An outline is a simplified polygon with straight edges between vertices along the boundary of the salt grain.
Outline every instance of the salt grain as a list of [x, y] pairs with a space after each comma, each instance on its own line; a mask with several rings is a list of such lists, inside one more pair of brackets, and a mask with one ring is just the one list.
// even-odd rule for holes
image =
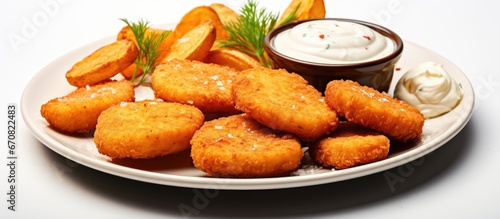
[[212, 80], [217, 80], [219, 76], [218, 75], [215, 75], [210, 77]]
[[370, 97], [371, 99], [375, 94], [371, 92], [369, 93], [366, 91], [362, 89], [360, 89], [361, 92], [366, 95]]
[[389, 102], [388, 99], [384, 98], [379, 98], [378, 101], [381, 102]]
[[252, 149], [253, 150], [255, 151], [257, 148], [258, 147], [256, 143], [254, 143]]
[[189, 40], [189, 38], [185, 37], [178, 39], [179, 44], [180, 43], [183, 43]]
[[318, 171], [324, 169], [320, 166], [314, 165], [304, 165], [303, 167], [299, 169], [294, 172], [293, 171], [293, 175], [298, 176], [309, 175], [316, 174]]

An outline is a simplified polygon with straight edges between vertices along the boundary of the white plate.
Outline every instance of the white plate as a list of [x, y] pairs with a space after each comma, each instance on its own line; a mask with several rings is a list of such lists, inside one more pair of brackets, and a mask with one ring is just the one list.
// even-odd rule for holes
[[[24, 120], [37, 139], [54, 151], [67, 158], [79, 163], [103, 172], [131, 179], [158, 184], [194, 188], [228, 189], [241, 190], [272, 189], [298, 187], [322, 184], [351, 179], [386, 170], [411, 161], [421, 157], [440, 147], [454, 137], [467, 123], [472, 113], [474, 102], [474, 94], [471, 84], [461, 70], [444, 58], [433, 52], [412, 43], [406, 41], [403, 55], [398, 65], [402, 69], [395, 72], [391, 93], [394, 88], [394, 85], [407, 70], [425, 61], [431, 61], [442, 63], [452, 77], [462, 85], [464, 92], [463, 100], [454, 110], [442, 116], [425, 121], [422, 140], [417, 144], [409, 146], [399, 146], [398, 152], [392, 151], [386, 160], [342, 170], [333, 171], [329, 169], [315, 170], [313, 174], [272, 178], [239, 179], [229, 178], [214, 178], [208, 177], [201, 171], [192, 166], [188, 153], [186, 153], [149, 160], [112, 162], [109, 158], [98, 153], [92, 140], [92, 136], [78, 135], [65, 135], [51, 129], [40, 113], [41, 105], [54, 98], [63, 96], [75, 89], [66, 82], [65, 73], [75, 63], [101, 46], [113, 41], [115, 37], [109, 37], [77, 49], [53, 61], [34, 76], [25, 89], [21, 101], [21, 110]], [[137, 94], [143, 97], [150, 94], [138, 90]]]

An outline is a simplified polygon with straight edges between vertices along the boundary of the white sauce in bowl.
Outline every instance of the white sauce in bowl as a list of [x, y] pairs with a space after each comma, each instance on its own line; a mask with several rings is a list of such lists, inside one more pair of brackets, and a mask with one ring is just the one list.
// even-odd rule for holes
[[359, 63], [379, 59], [389, 55], [395, 51], [396, 45], [392, 40], [369, 27], [360, 24], [349, 22], [333, 20], [314, 20], [299, 24], [276, 35], [271, 43], [278, 52], [290, 57], [301, 60], [318, 63], [333, 64]]

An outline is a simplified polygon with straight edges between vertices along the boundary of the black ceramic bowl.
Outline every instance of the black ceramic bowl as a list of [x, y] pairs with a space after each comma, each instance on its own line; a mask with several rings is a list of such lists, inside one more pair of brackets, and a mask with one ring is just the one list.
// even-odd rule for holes
[[[269, 32], [265, 39], [265, 49], [273, 63], [273, 67], [285, 69], [290, 72], [296, 73], [302, 76], [312, 85], [323, 93], [328, 82], [337, 79], [352, 80], [364, 85], [372, 87], [382, 92], [388, 92], [394, 74], [395, 66], [401, 55], [403, 50], [403, 41], [396, 33], [384, 27], [364, 21], [350, 19], [330, 18], [314, 19], [304, 20], [287, 24], [277, 28]], [[316, 63], [293, 58], [278, 52], [273, 45], [273, 38], [280, 33], [302, 23], [314, 20], [320, 20], [322, 19], [333, 20], [357, 23], [368, 27], [391, 39], [395, 44], [395, 50], [387, 56], [371, 61], [360, 62], [345, 64], [332, 64]]]

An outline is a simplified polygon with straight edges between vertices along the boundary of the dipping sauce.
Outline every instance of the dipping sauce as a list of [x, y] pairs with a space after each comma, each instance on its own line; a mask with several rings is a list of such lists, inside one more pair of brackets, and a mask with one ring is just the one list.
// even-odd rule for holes
[[316, 63], [335, 64], [340, 64], [364, 62], [379, 59], [389, 55], [395, 51], [396, 45], [391, 39], [368, 27], [360, 24], [350, 22], [333, 20], [314, 20], [299, 24], [292, 28], [284, 31], [275, 36], [272, 43], [277, 51], [287, 56], [297, 59]]
[[404, 101], [418, 109], [423, 114], [425, 118], [433, 118], [444, 114], [450, 111], [458, 105], [461, 100], [463, 95], [463, 91], [459, 83], [453, 80], [443, 67], [442, 64], [431, 62], [425, 62], [406, 72], [398, 82], [395, 88], [394, 96], [399, 99]]

